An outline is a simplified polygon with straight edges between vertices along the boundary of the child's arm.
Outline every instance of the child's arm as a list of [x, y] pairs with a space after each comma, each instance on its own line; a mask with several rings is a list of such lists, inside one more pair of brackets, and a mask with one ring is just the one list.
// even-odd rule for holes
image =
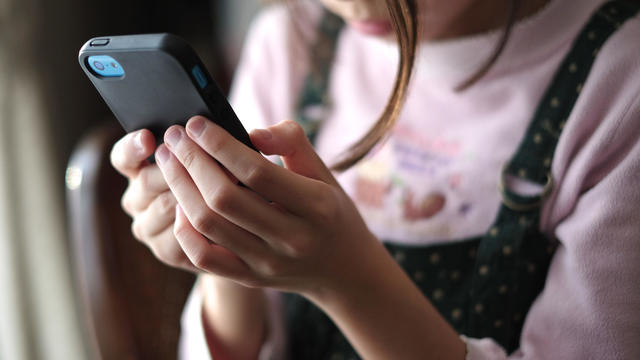
[[335, 288], [319, 294], [313, 294], [309, 297], [324, 310], [334, 321], [364, 359], [465, 359], [466, 348], [465, 344], [397, 264], [382, 245], [371, 249], [370, 253], [363, 253], [357, 258], [360, 265]]
[[[284, 122], [267, 130], [252, 132], [252, 141], [264, 154], [281, 154], [287, 169], [277, 166], [235, 140], [215, 124], [201, 117], [190, 119], [186, 129], [175, 125], [165, 133], [165, 144], [158, 149], [156, 156], [166, 180], [179, 202], [176, 224], [176, 237], [194, 265], [199, 268], [250, 286], [271, 287], [302, 294], [313, 300], [333, 318], [365, 359], [422, 359], [427, 354], [440, 358], [464, 359], [465, 345], [392, 260], [379, 242], [368, 230], [354, 205], [313, 150], [300, 127], [292, 122]], [[247, 187], [237, 186], [236, 178]]]
[[203, 297], [202, 321], [209, 349], [213, 359], [257, 359], [266, 335], [266, 301], [264, 291], [260, 289], [252, 289], [212, 275], [202, 275], [199, 284]]

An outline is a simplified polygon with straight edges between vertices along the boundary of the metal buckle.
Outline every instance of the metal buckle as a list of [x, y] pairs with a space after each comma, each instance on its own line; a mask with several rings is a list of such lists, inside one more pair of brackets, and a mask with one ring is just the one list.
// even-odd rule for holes
[[547, 180], [540, 194], [531, 196], [524, 196], [532, 198], [533, 201], [529, 203], [520, 203], [512, 200], [507, 192], [508, 191], [505, 184], [506, 166], [504, 166], [501, 171], [498, 187], [502, 199], [502, 203], [507, 207], [512, 210], [520, 212], [529, 211], [538, 208], [545, 199], [551, 192], [554, 185], [554, 181], [551, 172], [547, 172]]

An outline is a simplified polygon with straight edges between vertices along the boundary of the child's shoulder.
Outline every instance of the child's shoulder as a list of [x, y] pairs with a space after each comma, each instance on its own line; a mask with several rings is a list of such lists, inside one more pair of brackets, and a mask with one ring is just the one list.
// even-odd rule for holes
[[[601, 94], [612, 99], [621, 98], [635, 99], [640, 95], [640, 13], [624, 23], [608, 40], [602, 47], [594, 52], [597, 58], [594, 64], [591, 77], [594, 85], [600, 88]], [[619, 96], [624, 94], [627, 96]]]
[[624, 23], [601, 47], [592, 53], [597, 57], [586, 83], [578, 85], [582, 92], [574, 109], [574, 121], [569, 121], [564, 132], [566, 144], [573, 144], [563, 149], [570, 153], [583, 152], [582, 160], [594, 169], [604, 169], [620, 162], [624, 154], [630, 154], [630, 149], [640, 143], [638, 128], [640, 124], [640, 16], [635, 16]]
[[631, 18], [621, 25], [619, 29], [615, 32], [604, 46], [602, 55], [607, 59], [613, 60], [617, 59], [634, 58], [640, 62], [640, 12], [637, 15]]

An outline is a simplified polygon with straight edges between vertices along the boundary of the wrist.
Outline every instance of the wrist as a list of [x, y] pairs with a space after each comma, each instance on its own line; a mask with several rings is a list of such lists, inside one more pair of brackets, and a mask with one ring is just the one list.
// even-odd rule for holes
[[371, 292], [380, 288], [380, 280], [388, 269], [394, 270], [397, 265], [380, 242], [372, 236], [368, 246], [359, 247], [357, 254], [333, 266], [342, 272], [327, 277], [316, 286], [305, 291], [302, 295], [326, 311], [332, 308], [346, 307], [353, 303], [355, 307], [363, 296], [370, 297]]
[[336, 324], [363, 358], [374, 359], [400, 358], [405, 359], [422, 359], [427, 354], [432, 354], [433, 358], [452, 359], [464, 359], [466, 348], [459, 336], [440, 315], [391, 256], [381, 243], [376, 247], [370, 247], [353, 262], [349, 272], [341, 280], [306, 296], [323, 310]]

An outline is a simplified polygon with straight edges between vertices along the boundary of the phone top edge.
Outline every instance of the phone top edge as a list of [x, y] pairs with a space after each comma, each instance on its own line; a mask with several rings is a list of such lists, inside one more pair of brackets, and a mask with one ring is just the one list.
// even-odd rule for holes
[[[90, 54], [104, 52], [112, 52], [138, 50], [142, 51], [147, 50], [159, 50], [184, 52], [186, 48], [191, 49], [190, 45], [185, 40], [178, 36], [170, 33], [157, 33], [153, 34], [140, 34], [130, 35], [102, 36], [94, 37], [86, 41], [80, 49], [77, 57], [81, 58], [86, 54]], [[93, 47], [92, 43], [100, 40], [108, 40], [108, 44]]]
[[[167, 54], [182, 70], [207, 108], [199, 110], [198, 114], [213, 119], [229, 119], [228, 130], [249, 146], [252, 143], [220, 88], [194, 50], [187, 42], [180, 37], [169, 33], [155, 34], [123, 35], [117, 36], [100, 36], [87, 40], [79, 52], [78, 59], [81, 67], [123, 127], [129, 132], [140, 127], [136, 124], [134, 128], [124, 120], [117, 104], [110, 96], [109, 91], [114, 92], [113, 87], [107, 84], [119, 83], [111, 80], [123, 80], [125, 76], [112, 79], [97, 75], [90, 67], [87, 60], [90, 56], [97, 56], [101, 55], [112, 56], [118, 61], [122, 61], [121, 66], [127, 69], [127, 61], [134, 59], [147, 59], [146, 55], [142, 54], [148, 52], [161, 52]], [[97, 40], [102, 40], [98, 46], [90, 44]], [[124, 53], [129, 53], [126, 57], [120, 58]], [[146, 60], [142, 60], [146, 64]], [[222, 122], [222, 126], [226, 128]]]

